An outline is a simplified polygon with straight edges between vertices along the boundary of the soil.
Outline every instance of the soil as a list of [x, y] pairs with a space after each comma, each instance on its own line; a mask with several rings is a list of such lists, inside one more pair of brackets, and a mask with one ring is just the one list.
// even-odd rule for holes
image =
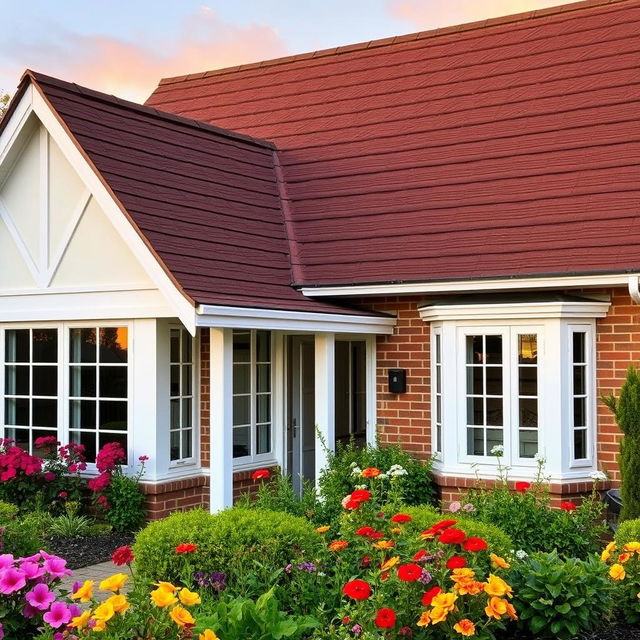
[[118, 533], [114, 532], [106, 535], [65, 538], [54, 537], [47, 539], [47, 546], [51, 552], [66, 559], [68, 568], [74, 570], [95, 564], [109, 561], [114, 551], [121, 546], [132, 545], [135, 535], [130, 533]]

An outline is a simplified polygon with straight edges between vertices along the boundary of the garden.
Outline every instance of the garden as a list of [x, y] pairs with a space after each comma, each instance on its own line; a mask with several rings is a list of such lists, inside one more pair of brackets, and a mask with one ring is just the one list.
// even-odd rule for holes
[[[0, 511], [2, 546], [0, 567], [0, 637], [51, 640], [191, 640], [319, 640], [374, 640], [475, 638], [479, 640], [640, 638], [640, 493], [633, 487], [640, 479], [633, 471], [640, 452], [640, 377], [632, 370], [619, 398], [607, 399], [624, 434], [621, 459], [623, 511], [615, 534], [607, 527], [601, 493], [604, 472], [593, 472], [594, 488], [590, 496], [552, 506], [544, 458], [537, 456], [537, 476], [530, 482], [510, 482], [508, 468], [501, 464], [502, 447], [494, 447], [499, 476], [489, 486], [479, 481], [459, 501], [437, 506], [429, 461], [420, 461], [398, 447], [341, 447], [330, 457], [317, 489], [308, 485], [298, 497], [288, 477], [266, 469], [254, 472], [255, 491], [230, 509], [213, 515], [199, 508], [144, 525], [139, 483], [146, 460], [140, 459], [138, 477], [128, 478], [122, 473], [123, 452], [114, 444], [105, 446], [98, 457], [99, 475], [86, 482], [82, 479], [83, 453], [77, 446], [39, 441], [40, 456], [32, 456], [5, 440], [0, 451]], [[135, 532], [135, 540], [112, 551], [113, 574], [104, 580], [88, 580], [64, 587], [72, 571], [63, 552], [52, 547], [51, 531], [74, 531], [78, 538], [79, 522], [104, 534]]]

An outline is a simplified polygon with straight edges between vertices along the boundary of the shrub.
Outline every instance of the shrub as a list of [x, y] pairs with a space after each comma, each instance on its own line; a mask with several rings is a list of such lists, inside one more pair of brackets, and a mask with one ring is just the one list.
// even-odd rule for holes
[[32, 527], [38, 536], [43, 537], [49, 533], [54, 518], [46, 511], [35, 511], [22, 516], [21, 521], [27, 526]]
[[17, 506], [10, 503], [0, 501], [0, 525], [3, 525], [15, 519], [19, 511]]
[[621, 478], [621, 489], [622, 506], [620, 517], [621, 521], [640, 517], [640, 372], [632, 365], [628, 368], [625, 382], [622, 387], [618, 399], [612, 394], [602, 399], [614, 414], [617, 424], [624, 435], [620, 443], [620, 455], [618, 460]]
[[640, 540], [640, 518], [638, 519], [626, 520], [619, 525], [615, 535], [615, 542], [620, 548], [627, 543]]
[[[431, 473], [431, 460], [423, 461], [396, 445], [388, 446], [369, 446], [359, 449], [352, 440], [347, 446], [338, 444], [335, 453], [329, 452], [327, 467], [322, 471], [319, 483], [319, 500], [313, 520], [318, 524], [326, 524], [335, 523], [341, 512], [340, 503], [343, 497], [353, 491], [355, 485], [363, 482], [356, 472], [368, 468], [378, 468], [385, 472], [395, 466], [404, 470], [406, 474], [399, 474], [393, 477], [399, 500], [403, 504], [410, 506], [425, 504], [435, 504], [436, 492]], [[381, 498], [386, 502], [391, 488], [391, 478], [386, 478], [386, 472], [381, 480], [386, 480]]]
[[580, 633], [592, 630], [606, 624], [613, 606], [613, 588], [604, 566], [594, 558], [583, 560], [573, 558], [563, 559], [555, 551], [551, 553], [536, 552], [510, 570], [508, 578], [514, 590], [514, 602], [520, 618], [520, 625], [537, 638], [568, 640], [575, 637]]
[[91, 524], [90, 520], [85, 516], [70, 513], [54, 518], [51, 524], [49, 531], [52, 536], [56, 536], [64, 538], [68, 538], [84, 536], [88, 534], [90, 530]]
[[6, 520], [0, 525], [0, 554], [12, 554], [17, 557], [24, 557], [29, 556], [37, 552], [42, 546], [42, 536], [37, 526], [32, 521], [27, 518], [19, 518], [14, 515], [14, 517]]
[[[181, 577], [191, 579], [194, 571], [205, 572], [225, 572], [230, 585], [250, 591], [263, 579], [269, 582], [274, 571], [278, 571], [287, 564], [292, 553], [303, 549], [313, 551], [321, 543], [312, 525], [300, 518], [274, 511], [233, 508], [214, 515], [200, 509], [182, 513], [175, 513], [163, 520], [152, 523], [138, 533], [134, 547], [137, 570], [143, 575], [153, 580], [176, 580]], [[182, 543], [189, 543], [197, 547], [194, 551], [185, 555], [176, 553], [175, 549]], [[266, 583], [262, 582], [262, 594]]]

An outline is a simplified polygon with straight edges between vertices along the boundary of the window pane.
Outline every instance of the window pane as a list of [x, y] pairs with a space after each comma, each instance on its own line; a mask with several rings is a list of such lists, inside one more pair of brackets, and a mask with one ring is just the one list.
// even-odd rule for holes
[[38, 396], [57, 396], [58, 368], [53, 366], [33, 366], [33, 395]]
[[574, 398], [574, 427], [581, 427], [586, 426], [586, 398]]
[[33, 426], [57, 428], [58, 424], [57, 405], [57, 399], [32, 399], [33, 422]]
[[33, 349], [33, 357], [31, 361], [41, 363], [54, 363], [58, 361], [57, 338], [57, 329], [34, 329], [32, 333]]
[[188, 458], [192, 456], [192, 432], [191, 428], [186, 430], [182, 430], [182, 458]]
[[95, 462], [97, 451], [97, 441], [95, 432], [86, 432], [70, 431], [70, 441], [78, 444], [82, 444], [85, 448], [85, 454], [87, 462]]
[[582, 365], [575, 365], [573, 368], [573, 379], [574, 389], [573, 391], [574, 395], [581, 395], [586, 394], [586, 366]]
[[128, 330], [124, 327], [113, 327], [109, 328], [100, 328], [100, 350], [99, 354], [100, 362], [105, 363], [126, 363], [128, 358]]
[[486, 364], [502, 364], [502, 336], [496, 335], [488, 335], [486, 338]]
[[192, 402], [191, 398], [182, 398], [182, 429], [190, 429], [192, 425]]
[[192, 380], [193, 376], [192, 369], [192, 365], [182, 365], [182, 384], [181, 395], [192, 395]]
[[519, 395], [528, 396], [537, 396], [537, 367], [519, 367], [518, 370]]
[[120, 402], [116, 401], [99, 401], [100, 423], [99, 428], [102, 430], [111, 430], [126, 431], [127, 427], [127, 409], [128, 403], [125, 401]]
[[486, 453], [488, 454], [494, 446], [503, 445], [503, 431], [500, 429], [487, 429], [487, 438]]
[[442, 399], [440, 395], [436, 396], [436, 421], [439, 425], [442, 421], [442, 414], [441, 407]]
[[250, 427], [233, 428], [233, 458], [249, 456], [249, 443]]
[[257, 379], [256, 390], [258, 393], [271, 391], [271, 364], [258, 364], [257, 367], [256, 377]]
[[519, 455], [523, 458], [533, 458], [538, 451], [538, 435], [537, 431], [520, 430], [520, 442]]
[[585, 459], [587, 456], [587, 441], [586, 436], [588, 431], [584, 429], [574, 430], [574, 455], [575, 459]]
[[257, 343], [257, 347], [256, 362], [270, 362], [271, 358], [271, 352], [270, 345], [271, 335], [269, 331], [257, 331], [256, 336]]
[[435, 353], [436, 363], [440, 363], [442, 362], [441, 357], [441, 335], [436, 333], [435, 338], [435, 347], [436, 345]]
[[483, 398], [467, 398], [467, 424], [472, 425], [484, 425]]
[[251, 335], [247, 332], [238, 332], [234, 331], [233, 336], [233, 363], [246, 362], [250, 362], [250, 351]]
[[256, 434], [257, 438], [256, 445], [256, 454], [262, 454], [269, 453], [271, 448], [270, 446], [271, 430], [271, 424], [266, 424], [264, 425], [258, 425], [256, 429]]
[[519, 398], [519, 427], [525, 427], [534, 428], [538, 426], [538, 402], [536, 398]]
[[256, 421], [258, 423], [263, 423], [271, 421], [271, 394], [265, 394], [257, 396]]
[[573, 363], [582, 363], [586, 362], [586, 358], [585, 341], [586, 334], [583, 332], [573, 332]]
[[484, 392], [483, 371], [483, 367], [477, 367], [467, 366], [467, 394], [472, 395], [482, 395]]
[[182, 362], [192, 362], [192, 338], [186, 330], [182, 330]]
[[29, 366], [19, 365], [5, 365], [5, 393], [9, 395], [29, 395]]
[[99, 377], [100, 381], [99, 392], [100, 397], [127, 398], [127, 367], [99, 367]]
[[487, 425], [498, 426], [503, 426], [503, 403], [502, 398], [487, 398], [486, 402], [487, 406]]
[[503, 377], [502, 367], [488, 366], [486, 368], [486, 379], [487, 388], [486, 393], [489, 395], [502, 395], [503, 391]]
[[180, 365], [170, 365], [170, 396], [176, 396], [180, 395]]
[[171, 460], [177, 460], [181, 458], [180, 451], [180, 436], [181, 432], [178, 430], [170, 432], [170, 452]]
[[29, 335], [29, 329], [22, 330], [7, 330], [5, 334], [5, 362], [29, 362], [30, 358]]
[[70, 395], [76, 397], [96, 397], [96, 371], [95, 367], [89, 366], [70, 366]]
[[176, 429], [180, 428], [180, 398], [175, 398], [170, 400], [170, 429]]
[[5, 424], [10, 425], [29, 426], [30, 422], [29, 399], [24, 398], [5, 398]]
[[180, 330], [176, 329], [170, 329], [170, 362], [175, 363], [180, 362]]
[[75, 363], [96, 363], [96, 331], [92, 328], [75, 328], [70, 330], [70, 362]]
[[91, 429], [95, 430], [96, 426], [96, 402], [93, 400], [69, 400], [69, 414], [70, 428], [78, 428]]
[[484, 360], [483, 336], [466, 336], [466, 360], [467, 364], [481, 364]]
[[250, 396], [238, 396], [233, 398], [233, 425], [245, 425], [250, 423]]
[[518, 360], [519, 364], [537, 364], [537, 334], [525, 334], [521, 335], [518, 335]]
[[6, 438], [14, 440], [15, 444], [21, 448], [28, 451], [30, 446], [29, 437], [29, 430], [25, 429], [7, 428], [5, 431], [5, 436]]
[[467, 455], [484, 455], [484, 429], [470, 428], [467, 431]]
[[250, 393], [250, 364], [233, 364], [233, 393], [235, 394]]
[[441, 367], [439, 364], [436, 368], [436, 393], [440, 394], [442, 391], [441, 387], [442, 383], [442, 379], [441, 381], [442, 376]]

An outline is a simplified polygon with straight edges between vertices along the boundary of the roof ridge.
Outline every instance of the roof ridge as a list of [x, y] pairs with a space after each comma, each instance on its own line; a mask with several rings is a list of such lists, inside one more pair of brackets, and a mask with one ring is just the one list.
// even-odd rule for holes
[[308, 52], [229, 67], [176, 76], [161, 78], [158, 85], [162, 86], [219, 75], [223, 75], [266, 67], [270, 67], [308, 59], [337, 55], [406, 42], [422, 40], [451, 34], [471, 31], [559, 14], [625, 2], [637, 2], [637, 0], [581, 0], [566, 4], [477, 21], [395, 36]]
[[104, 103], [109, 103], [142, 114], [155, 117], [219, 135], [256, 145], [271, 150], [275, 149], [274, 143], [201, 121], [158, 109], [150, 106], [141, 104], [70, 82], [29, 69], [26, 69], [21, 79], [21, 85], [27, 77], [37, 84], [48, 83], [54, 83], [71, 88], [81, 95], [95, 99]]

